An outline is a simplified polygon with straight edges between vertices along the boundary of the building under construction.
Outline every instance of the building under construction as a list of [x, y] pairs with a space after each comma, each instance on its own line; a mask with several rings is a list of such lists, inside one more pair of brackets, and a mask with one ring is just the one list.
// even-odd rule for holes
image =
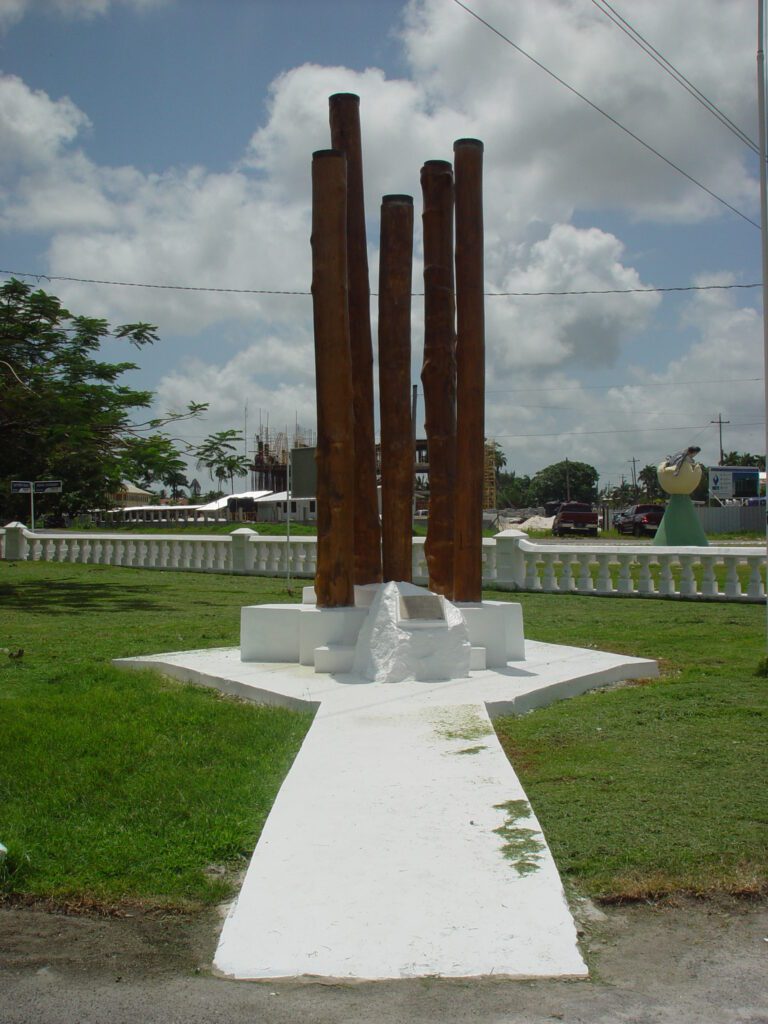
[[251, 489], [255, 491], [271, 491], [275, 492], [287, 490], [287, 478], [290, 449], [314, 447], [316, 443], [315, 432], [302, 427], [297, 424], [292, 435], [286, 430], [277, 432], [262, 428], [254, 437], [253, 462], [250, 467], [251, 481]]

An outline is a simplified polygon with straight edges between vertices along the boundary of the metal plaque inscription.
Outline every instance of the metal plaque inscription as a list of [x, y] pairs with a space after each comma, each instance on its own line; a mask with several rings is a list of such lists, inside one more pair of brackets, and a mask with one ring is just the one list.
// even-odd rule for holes
[[400, 595], [400, 619], [438, 620], [445, 621], [443, 605], [439, 596], [434, 594]]

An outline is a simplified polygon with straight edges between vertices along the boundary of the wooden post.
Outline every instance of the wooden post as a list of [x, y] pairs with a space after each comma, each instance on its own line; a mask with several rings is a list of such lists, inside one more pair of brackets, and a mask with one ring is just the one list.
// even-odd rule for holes
[[411, 359], [411, 301], [413, 234], [413, 198], [406, 195], [387, 195], [382, 198], [381, 213], [379, 288], [379, 391], [380, 395], [383, 573], [384, 581], [412, 581], [412, 512], [414, 449], [410, 409]]
[[421, 172], [423, 209], [425, 309], [424, 358], [421, 376], [424, 391], [425, 417], [430, 469], [430, 508], [425, 552], [428, 569], [430, 589], [452, 599], [454, 591], [454, 513], [456, 470], [456, 341], [454, 317], [455, 312], [453, 266], [453, 176], [451, 163], [434, 160], [424, 163]]
[[482, 519], [485, 446], [484, 425], [485, 361], [484, 300], [484, 250], [482, 181], [483, 143], [474, 139], [459, 139], [454, 144], [456, 250], [457, 372], [457, 480], [454, 553], [454, 598], [459, 601], [478, 602], [482, 600]]
[[346, 204], [346, 161], [343, 154], [333, 149], [313, 153], [312, 170], [312, 278], [317, 400], [317, 568], [315, 586], [318, 608], [354, 605], [354, 446], [352, 400], [352, 375], [347, 296]]
[[329, 99], [331, 138], [333, 148], [345, 154], [347, 162], [347, 259], [349, 324], [352, 359], [355, 468], [354, 531], [355, 583], [366, 584], [381, 581], [381, 536], [376, 479], [376, 461], [374, 427], [373, 362], [370, 316], [370, 295], [365, 218], [359, 102], [359, 96], [352, 94], [335, 94]]

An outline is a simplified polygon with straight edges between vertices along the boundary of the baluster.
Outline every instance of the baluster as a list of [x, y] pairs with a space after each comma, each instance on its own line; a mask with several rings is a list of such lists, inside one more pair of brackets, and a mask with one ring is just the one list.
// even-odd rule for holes
[[717, 556], [707, 555], [701, 555], [700, 560], [702, 571], [700, 592], [702, 596], [706, 596], [710, 597], [717, 596], [719, 592], [715, 571], [715, 564]]
[[616, 592], [625, 595], [634, 593], [634, 582], [632, 577], [631, 568], [635, 556], [632, 553], [622, 552], [617, 555], [619, 565], [619, 569]]
[[576, 557], [578, 568], [578, 577], [576, 583], [578, 592], [583, 593], [589, 593], [594, 592], [595, 588], [591, 572], [591, 566], [593, 562], [593, 556], [591, 552], [579, 552]]
[[610, 594], [614, 592], [613, 584], [610, 569], [612, 555], [602, 553], [597, 556], [598, 568], [598, 575], [596, 585], [597, 592], [603, 594]]
[[524, 551], [523, 553], [525, 568], [524, 588], [527, 590], [537, 591], [542, 589], [541, 579], [540, 581], [538, 563], [539, 553], [532, 551]]
[[726, 569], [725, 594], [727, 599], [736, 599], [742, 595], [741, 583], [738, 574], [738, 564], [739, 556], [729, 555], [724, 558]]
[[569, 552], [561, 552], [560, 557], [562, 568], [560, 578], [560, 592], [571, 592], [576, 590], [576, 582], [573, 577], [572, 567], [574, 556]]
[[697, 592], [696, 589], [696, 582], [693, 569], [694, 556], [682, 554], [680, 554], [679, 558], [681, 569], [679, 594], [682, 596], [695, 596]]
[[660, 553], [656, 556], [660, 568], [659, 579], [658, 592], [660, 596], [671, 596], [676, 593], [674, 576], [672, 569], [673, 561], [671, 556], [667, 553]]
[[765, 588], [762, 577], [762, 570], [765, 564], [765, 556], [748, 556], [747, 561], [750, 571], [747, 594], [750, 599], [762, 599], [765, 595]]
[[142, 563], [145, 568], [154, 568], [156, 564], [157, 546], [155, 539], [150, 539], [146, 542], [143, 554], [144, 554]]
[[316, 542], [314, 538], [309, 542], [308, 547], [309, 555], [306, 567], [306, 573], [309, 578], [313, 578], [316, 573], [316, 559], [317, 551]]
[[542, 554], [543, 565], [543, 569], [541, 581], [541, 589], [547, 592], [554, 592], [559, 589], [555, 571], [555, 564], [559, 556], [554, 552], [546, 552]]
[[653, 593], [654, 586], [650, 568], [651, 555], [639, 554], [636, 557], [639, 564], [639, 569], [637, 585], [637, 592], [642, 595], [647, 595]]

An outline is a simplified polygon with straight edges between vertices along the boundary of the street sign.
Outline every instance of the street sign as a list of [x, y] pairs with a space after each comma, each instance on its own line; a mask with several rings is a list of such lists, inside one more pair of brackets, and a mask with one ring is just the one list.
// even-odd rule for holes
[[26, 493], [32, 493], [32, 481], [11, 481], [11, 493], [15, 494]]
[[58, 493], [62, 492], [62, 480], [43, 480], [34, 482], [34, 491], [36, 494], [45, 493]]
[[709, 495], [723, 499], [756, 497], [759, 493], [759, 469], [752, 467], [709, 467]]

